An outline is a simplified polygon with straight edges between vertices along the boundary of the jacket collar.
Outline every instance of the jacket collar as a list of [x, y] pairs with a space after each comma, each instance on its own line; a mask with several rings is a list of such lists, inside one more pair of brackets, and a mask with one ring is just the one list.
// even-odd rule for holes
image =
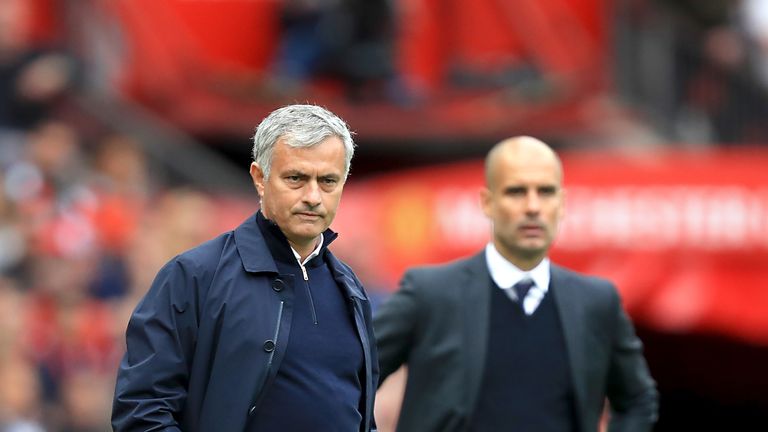
[[[247, 219], [239, 226], [234, 231], [235, 242], [245, 270], [253, 273], [264, 272], [278, 273], [277, 267], [268, 247], [267, 242], [257, 223], [257, 212]], [[350, 268], [335, 257], [330, 250], [325, 249], [325, 255], [331, 269], [334, 278], [345, 290], [349, 296], [361, 299], [367, 299], [357, 279]], [[324, 234], [327, 244], [337, 237], [336, 233], [329, 229]]]
[[256, 219], [256, 213], [255, 213], [234, 230], [234, 236], [237, 249], [243, 263], [244, 269], [249, 272], [269, 272], [278, 273], [276, 265], [273, 258], [270, 253], [266, 241], [257, 224]]
[[484, 374], [488, 340], [490, 304], [490, 300], [492, 285], [485, 257], [484, 250], [465, 261], [465, 269], [463, 273], [457, 275], [455, 286], [459, 287], [459, 296], [462, 306], [462, 319], [463, 324], [462, 341], [465, 348], [463, 361], [466, 366], [465, 382], [466, 388], [464, 411], [470, 414], [475, 406]]

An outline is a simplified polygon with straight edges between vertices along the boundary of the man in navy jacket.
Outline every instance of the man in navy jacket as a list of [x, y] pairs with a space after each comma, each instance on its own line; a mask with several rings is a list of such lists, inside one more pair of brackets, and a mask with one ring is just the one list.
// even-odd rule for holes
[[272, 112], [256, 129], [250, 172], [261, 200], [261, 209], [239, 227], [178, 256], [164, 266], [131, 317], [126, 333], [127, 349], [118, 372], [111, 424], [116, 431], [374, 431], [373, 400], [379, 374], [368, 299], [354, 272], [326, 249], [337, 235], [328, 228], [335, 215], [355, 147], [346, 124], [331, 112], [313, 105], [291, 105]]

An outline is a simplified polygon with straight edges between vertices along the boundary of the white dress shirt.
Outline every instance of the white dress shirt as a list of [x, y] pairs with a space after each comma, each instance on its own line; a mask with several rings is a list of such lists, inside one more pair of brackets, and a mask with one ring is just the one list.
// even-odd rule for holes
[[302, 261], [299, 253], [291, 246], [291, 249], [302, 271], [304, 281], [308, 281], [308, 275], [305, 265], [312, 259], [320, 254], [324, 239], [322, 232], [319, 237], [319, 241], [316, 247], [311, 254], [307, 256], [307, 258]]
[[492, 279], [506, 294], [512, 301], [518, 301], [516, 292], [512, 287], [522, 280], [527, 279], [531, 280], [535, 283], [530, 289], [523, 301], [523, 308], [526, 314], [530, 316], [537, 308], [548, 291], [550, 279], [550, 263], [549, 259], [545, 257], [538, 265], [529, 271], [523, 271], [507, 260], [501, 255], [492, 243], [488, 243], [485, 252], [486, 260], [489, 272]]

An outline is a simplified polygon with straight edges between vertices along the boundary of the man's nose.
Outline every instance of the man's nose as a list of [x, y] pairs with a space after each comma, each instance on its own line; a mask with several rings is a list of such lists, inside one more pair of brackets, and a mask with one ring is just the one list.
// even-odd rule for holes
[[312, 180], [306, 183], [304, 193], [303, 200], [308, 206], [313, 207], [318, 206], [321, 202], [321, 193], [319, 185], [316, 180]]
[[534, 214], [540, 212], [541, 207], [541, 203], [539, 195], [536, 190], [532, 190], [528, 192], [526, 199], [526, 212]]

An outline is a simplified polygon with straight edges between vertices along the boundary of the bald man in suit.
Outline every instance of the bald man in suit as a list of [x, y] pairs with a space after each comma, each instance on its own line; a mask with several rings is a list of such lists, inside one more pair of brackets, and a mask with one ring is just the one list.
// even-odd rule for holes
[[482, 210], [492, 223], [492, 240], [475, 256], [443, 265], [410, 269], [403, 277], [400, 290], [373, 317], [381, 371], [381, 382], [402, 365], [408, 365], [407, 384], [397, 430], [401, 432], [518, 431], [543, 432], [597, 432], [606, 399], [610, 402], [609, 432], [650, 432], [658, 414], [658, 393], [642, 353], [642, 346], [624, 309], [614, 284], [606, 280], [582, 275], [552, 263], [547, 256], [564, 212], [563, 174], [560, 159], [548, 145], [532, 137], [516, 137], [498, 143], [486, 157], [486, 186], [481, 193]]

